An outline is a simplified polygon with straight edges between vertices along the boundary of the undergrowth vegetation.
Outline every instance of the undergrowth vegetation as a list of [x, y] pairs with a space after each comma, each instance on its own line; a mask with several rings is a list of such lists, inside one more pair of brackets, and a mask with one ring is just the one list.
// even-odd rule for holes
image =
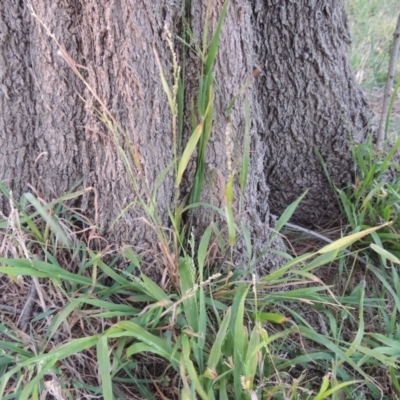
[[[350, 22], [350, 27], [352, 34], [352, 41], [350, 55], [350, 60], [358, 82], [367, 92], [367, 93], [385, 85], [392, 37], [396, 25], [396, 21], [398, 14], [398, 2], [395, 0], [347, 0], [345, 3]], [[400, 73], [400, 64], [397, 70]]]
[[[400, 280], [398, 270], [400, 254], [400, 183], [395, 156], [400, 145], [398, 140], [387, 155], [375, 155], [371, 141], [353, 147], [356, 180], [353, 186], [340, 190], [333, 188], [347, 224], [332, 240], [305, 234], [309, 250], [299, 249], [298, 238], [287, 226], [301, 198], [287, 208], [276, 222], [274, 234], [288, 237], [290, 251], [280, 254], [284, 260], [281, 266], [262, 277], [249, 273], [248, 264], [227, 268], [231, 260], [215, 256], [223, 249], [232, 247], [239, 236], [243, 237], [250, 254], [252, 250], [247, 230], [236, 226], [232, 203], [235, 196], [241, 196], [245, 189], [249, 165], [249, 146], [246, 140], [243, 148], [238, 193], [234, 193], [233, 170], [225, 185], [225, 208], [216, 210], [226, 223], [226, 235], [217, 223], [210, 224], [199, 238], [191, 235], [189, 210], [207, 206], [199, 202], [204, 176], [205, 151], [212, 130], [214, 93], [213, 65], [217, 54], [220, 31], [228, 5], [226, 1], [213, 36], [208, 39], [206, 27], [202, 46], [195, 47], [203, 63], [196, 108], [192, 113], [193, 130], [184, 147], [182, 136], [184, 76], [178, 63], [171, 37], [167, 35], [173, 59], [173, 83], [169, 85], [160, 64], [160, 78], [171, 108], [174, 158], [159, 179], [174, 170], [176, 195], [170, 214], [171, 229], [163, 228], [155, 206], [157, 188], [148, 189], [137, 151], [105, 108], [97, 112], [112, 133], [141, 206], [161, 245], [159, 257], [165, 263], [165, 273], [158, 282], [145, 274], [148, 264], [147, 256], [128, 246], [114, 252], [103, 246], [96, 221], [92, 222], [73, 207], [74, 200], [94, 190], [75, 190], [49, 203], [29, 192], [16, 200], [4, 184], [0, 185], [1, 195], [9, 201], [9, 214], [0, 218], [0, 279], [2, 298], [0, 306], [0, 398], [5, 399], [167, 399], [391, 399], [400, 397], [399, 367], [400, 345]], [[195, 183], [185, 203], [178, 198], [181, 181], [190, 161], [196, 156]], [[247, 107], [245, 118], [249, 127], [250, 111]], [[245, 95], [246, 83], [237, 96]]]

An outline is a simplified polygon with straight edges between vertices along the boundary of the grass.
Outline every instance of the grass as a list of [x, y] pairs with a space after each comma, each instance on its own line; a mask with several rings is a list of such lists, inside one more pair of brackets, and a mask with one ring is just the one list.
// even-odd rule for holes
[[[364, 313], [388, 301], [396, 303], [400, 284], [374, 269], [378, 282], [385, 283], [387, 291], [366, 299], [366, 283], [362, 283], [347, 293], [336, 294], [315, 275], [321, 267], [336, 260], [338, 251], [379, 228], [373, 228], [298, 257], [288, 257], [288, 263], [260, 280], [246, 280], [240, 268], [232, 274], [208, 270], [213, 261], [208, 254], [215, 243], [213, 225], [206, 230], [198, 244], [191, 242], [198, 255], [181, 257], [179, 264], [180, 289], [167, 291], [139, 271], [146, 265], [131, 248], [106, 264], [101, 253], [90, 250], [75, 237], [75, 246], [62, 248], [56, 243], [67, 221], [73, 221], [75, 215], [61, 205], [53, 218], [53, 227], [46, 242], [34, 233], [49, 223], [42, 217], [49, 207], [45, 206], [28, 216], [20, 210], [19, 231], [9, 232], [8, 244], [25, 249], [31, 255], [33, 246], [45, 256], [44, 262], [31, 256], [25, 258], [10, 257], [0, 259], [0, 269], [13, 291], [21, 277], [35, 277], [41, 280], [40, 289], [54, 305], [35, 316], [31, 322], [32, 337], [21, 336], [10, 321], [3, 320], [1, 324], [3, 358], [0, 397], [24, 399], [58, 386], [66, 398], [73, 398], [77, 392], [93, 396], [100, 394], [106, 399], [129, 398], [131, 391], [147, 399], [155, 398], [158, 390], [168, 398], [255, 398], [279, 398], [290, 397], [325, 398], [342, 392], [349, 396], [358, 386], [377, 397], [382, 389], [381, 382], [374, 382], [369, 369], [389, 370], [397, 368], [395, 337], [365, 330]], [[392, 311], [386, 316], [391, 329], [398, 334]], [[322, 315], [327, 326], [309, 320]], [[308, 372], [299, 373], [310, 363], [314, 368]], [[162, 371], [153, 371], [156, 364], [163, 365]], [[345, 342], [341, 334], [346, 331], [350, 335]], [[291, 217], [287, 211], [280, 222]], [[116, 267], [116, 262], [125, 264], [123, 269]], [[74, 370], [66, 369], [72, 363]], [[343, 322], [336, 321], [339, 314]]]
[[[215, 209], [227, 226], [211, 223], [199, 239], [190, 235], [190, 211], [198, 208], [203, 182], [204, 156], [212, 126], [213, 102], [213, 65], [218, 49], [219, 33], [228, 1], [211, 38], [204, 36], [202, 46], [191, 43], [203, 63], [196, 106], [192, 113], [193, 129], [185, 145], [182, 136], [184, 78], [170, 37], [174, 81], [169, 85], [160, 66], [160, 78], [171, 108], [174, 158], [163, 174], [174, 171], [176, 194], [189, 162], [195, 157], [197, 178], [185, 203], [178, 200], [178, 194], [170, 214], [171, 226], [167, 235], [153, 206], [157, 188], [148, 188], [134, 147], [127, 146], [129, 153], [121, 151], [126, 137], [106, 109], [98, 110], [99, 116], [111, 131], [132, 182], [132, 191], [145, 194], [138, 201], [161, 244], [155, 255], [164, 262], [166, 274], [155, 281], [144, 273], [149, 266], [148, 255], [127, 247], [115, 253], [102, 248], [92, 240], [98, 236], [96, 221], [90, 221], [73, 208], [75, 198], [88, 195], [93, 189], [75, 190], [49, 203], [28, 193], [15, 200], [4, 185], [0, 184], [0, 192], [10, 202], [11, 214], [0, 218], [0, 280], [2, 296], [0, 328], [0, 399], [76, 398], [131, 399], [388, 399], [400, 397], [399, 367], [400, 345], [400, 281], [399, 274], [400, 240], [400, 184], [397, 165], [391, 157], [400, 145], [398, 140], [388, 156], [375, 156], [371, 142], [353, 147], [356, 181], [352, 187], [335, 191], [347, 224], [328, 245], [309, 235], [304, 237], [289, 231], [286, 225], [301, 199], [289, 206], [276, 223], [275, 235], [287, 235], [291, 252], [279, 254], [286, 260], [282, 266], [263, 277], [249, 276], [247, 265], [230, 268], [229, 256], [221, 257], [242, 236], [250, 255], [252, 251], [248, 230], [236, 226], [232, 201], [244, 192], [248, 173], [249, 143], [245, 140], [238, 189], [233, 186], [234, 172], [228, 167], [224, 209]], [[372, 2], [348, 1], [353, 16], [358, 9], [360, 21], [373, 23]], [[245, 112], [246, 138], [250, 120], [250, 110], [247, 103]], [[368, 58], [363, 65], [369, 72], [377, 65]], [[248, 84], [244, 84], [238, 96], [245, 95]], [[368, 72], [364, 77], [375, 78], [377, 74]], [[33, 299], [36, 304], [32, 309], [29, 305]]]
[[[352, 33], [352, 42], [350, 54], [351, 63], [356, 76], [357, 81], [367, 92], [385, 85], [391, 44], [399, 10], [398, 3], [396, 0], [346, 0], [345, 3], [350, 23], [350, 29]], [[400, 63], [397, 71], [400, 72]]]
[[[387, 76], [389, 60], [394, 31], [399, 12], [398, 0], [346, 0], [345, 5], [349, 18], [352, 37], [352, 42], [350, 52], [350, 61], [357, 81], [363, 89], [369, 102], [370, 107], [379, 116], [382, 108], [383, 91]], [[400, 123], [400, 106], [398, 96], [389, 123], [389, 136], [397, 136]], [[400, 59], [397, 64], [397, 76], [399, 76], [400, 70]]]

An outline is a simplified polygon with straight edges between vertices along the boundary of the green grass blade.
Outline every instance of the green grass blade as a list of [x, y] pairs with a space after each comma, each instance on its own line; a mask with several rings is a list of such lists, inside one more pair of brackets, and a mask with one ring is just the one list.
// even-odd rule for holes
[[370, 246], [375, 252], [384, 258], [396, 264], [400, 264], [400, 260], [394, 255], [388, 251], [377, 245], [373, 243], [371, 243]]
[[237, 291], [234, 301], [232, 311], [234, 316], [231, 320], [230, 326], [233, 337], [233, 348], [234, 352], [233, 357], [235, 367], [234, 372], [234, 388], [235, 398], [240, 399], [242, 395], [241, 377], [244, 373], [243, 369], [245, 356], [246, 339], [244, 333], [245, 328], [244, 323], [244, 305], [247, 294], [249, 290], [249, 287], [241, 286]]
[[[122, 332], [115, 333], [111, 331], [106, 335], [109, 337], [118, 337], [123, 336], [127, 334], [148, 345], [152, 347], [156, 353], [167, 359], [171, 359], [171, 350], [166, 341], [152, 334], [145, 329], [139, 325], [133, 322], [129, 321], [121, 321], [114, 326], [123, 330]], [[129, 348], [126, 353], [129, 354]]]
[[172, 114], [175, 114], [175, 105], [172, 93], [170, 89], [167, 81], [157, 52], [155, 48], [154, 49], [155, 59], [158, 67], [159, 69], [160, 78], [162, 85], [164, 91], [167, 97], [170, 108]]
[[45, 209], [37, 199], [30, 193], [25, 193], [23, 196], [34, 206], [41, 216], [46, 222], [57, 237], [63, 245], [69, 247], [71, 246], [71, 242], [55, 219], [49, 215], [49, 211]]
[[231, 247], [234, 246], [236, 239], [236, 227], [234, 219], [233, 210], [233, 181], [234, 175], [232, 174], [229, 178], [225, 190], [225, 210], [228, 229], [229, 244]]
[[247, 227], [244, 223], [241, 223], [242, 233], [243, 233], [243, 237], [245, 241], [247, 253], [247, 258], [249, 263], [251, 262], [252, 256], [252, 241], [250, 235], [249, 229]]
[[222, 8], [220, 16], [209, 47], [207, 57], [205, 64], [204, 72], [206, 76], [212, 69], [218, 50], [221, 30], [228, 8], [229, 4], [229, 0], [226, 0]]
[[[199, 364], [199, 368], [202, 373], [204, 369], [204, 361], [203, 350], [205, 346], [207, 331], [207, 310], [204, 289], [204, 287], [200, 287], [199, 292], [199, 317], [198, 321], [199, 325], [198, 330], [198, 338], [197, 342], [198, 348], [198, 352], [197, 359]], [[197, 259], [198, 257], [198, 266], [199, 282], [202, 283], [204, 279], [204, 267], [206, 260], [208, 247], [212, 231], [212, 225], [210, 225], [203, 234], [199, 245]]]
[[52, 369], [53, 367], [58, 361], [56, 358], [51, 358], [51, 359], [47, 361], [44, 365], [40, 366], [40, 369], [36, 374], [24, 387], [21, 393], [20, 392], [19, 400], [28, 400], [36, 388], [39, 383], [48, 372], [48, 371]]
[[314, 400], [322, 400], [328, 398], [332, 399], [332, 395], [333, 395], [338, 392], [342, 389], [348, 386], [357, 384], [363, 382], [360, 380], [354, 380], [347, 382], [343, 382], [327, 390], [325, 390], [314, 398]]
[[194, 283], [195, 285], [194, 279], [193, 262], [189, 256], [185, 256], [180, 260], [179, 265], [179, 272], [181, 287], [181, 296], [185, 298], [183, 301], [183, 307], [185, 312], [185, 316], [189, 326], [194, 332], [198, 333], [198, 320], [197, 293], [193, 293]]
[[203, 281], [203, 277], [204, 267], [206, 259], [208, 247], [212, 231], [212, 226], [209, 226], [205, 231], [200, 241], [198, 252], [198, 257], [199, 279], [201, 283]]
[[222, 346], [226, 338], [226, 335], [230, 324], [231, 316], [231, 307], [226, 312], [219, 329], [217, 335], [211, 348], [207, 364], [207, 377], [213, 379], [217, 376], [216, 368], [221, 359]]
[[220, 382], [219, 395], [219, 400], [229, 400], [227, 388], [227, 382], [226, 378], [222, 378]]
[[108, 342], [106, 335], [100, 337], [97, 343], [97, 357], [99, 373], [101, 379], [102, 391], [102, 395], [105, 400], [113, 400], [113, 395], [111, 373], [111, 365], [109, 357], [109, 353]]
[[143, 273], [141, 276], [143, 284], [147, 290], [147, 293], [151, 295], [154, 299], [158, 301], [162, 301], [169, 300], [169, 296], [165, 293], [159, 285], [158, 285], [152, 280], [145, 275]]
[[184, 365], [194, 386], [196, 391], [203, 400], [210, 400], [207, 394], [202, 386], [195, 368], [190, 358], [190, 344], [188, 339], [186, 335], [183, 335], [182, 340], [182, 349], [183, 349], [182, 353]]
[[195, 149], [196, 149], [197, 144], [203, 131], [203, 122], [196, 127], [189, 140], [185, 148], [181, 158], [179, 162], [177, 175], [176, 180], [176, 184], [175, 182], [176, 187], [179, 187], [184, 173]]
[[71, 303], [66, 306], [61, 312], [57, 313], [56, 317], [54, 318], [52, 323], [51, 328], [48, 332], [48, 336], [46, 333], [46, 340], [48, 340], [53, 337], [56, 333], [59, 327], [63, 322], [67, 320], [68, 316], [77, 308], [78, 308], [81, 301], [79, 298], [71, 301]]
[[[244, 369], [244, 384], [247, 391], [249, 391], [252, 389], [254, 381], [256, 374], [258, 362], [260, 354], [260, 335], [259, 330], [262, 329], [260, 324], [261, 323], [257, 322], [252, 331], [250, 337], [249, 343], [246, 354]], [[264, 343], [261, 345], [264, 346]]]
[[23, 259], [14, 259], [0, 258], [0, 263], [2, 264], [11, 265], [11, 267], [0, 267], [0, 272], [15, 277], [19, 275], [26, 276], [35, 276], [45, 278], [55, 278], [84, 285], [91, 286], [92, 284], [91, 279], [71, 273], [60, 267], [44, 262], [35, 259], [31, 260]]
[[280, 231], [283, 227], [289, 220], [290, 219], [297, 208], [300, 202], [301, 202], [308, 192], [309, 191], [306, 191], [295, 201], [287, 207], [280, 217], [275, 225], [274, 229], [276, 232], [280, 232]]

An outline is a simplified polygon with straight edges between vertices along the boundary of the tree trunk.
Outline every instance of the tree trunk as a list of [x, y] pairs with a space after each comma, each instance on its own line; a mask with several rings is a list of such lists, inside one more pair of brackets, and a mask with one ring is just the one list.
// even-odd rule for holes
[[314, 150], [319, 150], [325, 161], [330, 175], [335, 185], [342, 186], [351, 183], [352, 164], [349, 146], [351, 137], [358, 143], [365, 138], [371, 116], [360, 88], [356, 84], [348, 62], [350, 38], [347, 20], [344, 10], [344, 0], [286, 2], [286, 6], [271, 5], [278, 3], [272, 0], [265, 2], [256, 2], [259, 6], [254, 12], [254, 24], [257, 30], [257, 54], [264, 63], [266, 72], [261, 78], [257, 87], [261, 118], [259, 130], [266, 144], [266, 151], [263, 155], [264, 168], [271, 191], [271, 206], [277, 214], [309, 188], [308, 195], [297, 211], [296, 216], [302, 222], [315, 222], [334, 218], [337, 212], [328, 183]]
[[[110, 231], [111, 224], [124, 208], [138, 199], [118, 150], [118, 141], [98, 118], [95, 107], [105, 115], [104, 104], [121, 126], [140, 158], [146, 185], [153, 191], [157, 178], [173, 159], [172, 119], [167, 99], [163, 90], [153, 48], [157, 51], [168, 82], [172, 85], [171, 56], [163, 27], [168, 24], [178, 48], [183, 26], [183, 7], [180, 0], [140, 1], [110, 0], [64, 1], [44, 0], [32, 3], [31, 9], [25, 1], [3, 0], [0, 11], [0, 108], [0, 179], [13, 190], [15, 199], [24, 191], [35, 190], [42, 198], [49, 199], [65, 194], [83, 176], [83, 187], [95, 187], [99, 199], [88, 196], [81, 197], [79, 206], [85, 214], [94, 216], [94, 208], [98, 209], [100, 225], [115, 244], [128, 243], [140, 249], [150, 249], [154, 242], [154, 231], [139, 218], [144, 213], [133, 205]], [[215, 123], [207, 154], [206, 184], [202, 199], [221, 207], [225, 206], [224, 187], [232, 170], [239, 171], [243, 148], [244, 116], [244, 96], [239, 96], [229, 120], [225, 109], [255, 69], [261, 66], [262, 72], [246, 91], [251, 107], [251, 157], [248, 181], [243, 204], [233, 203], [237, 217], [249, 227], [255, 252], [260, 251], [270, 237], [272, 219], [269, 210], [279, 213], [305, 190], [311, 189], [297, 216], [299, 220], [314, 221], [323, 218], [333, 201], [323, 170], [314, 153], [314, 146], [321, 152], [336, 183], [341, 184], [350, 181], [351, 163], [349, 148], [349, 134], [362, 141], [368, 125], [369, 113], [359, 88], [355, 85], [347, 59], [349, 33], [342, 0], [284, 2], [232, 0], [223, 26], [218, 58], [215, 67]], [[162, 223], [168, 227], [168, 207], [174, 199], [174, 176], [169, 172], [160, 186], [156, 201]], [[187, 16], [196, 42], [201, 44], [208, 0], [191, 2]], [[195, 52], [188, 52], [186, 106], [190, 117], [190, 99], [195, 97], [201, 64]], [[224, 1], [210, 1], [211, 31], [215, 26]], [[198, 210], [195, 219], [199, 232], [210, 222], [210, 211]], [[271, 254], [263, 261], [267, 268], [280, 262]], [[74, 62], [89, 86], [85, 85], [70, 65]], [[232, 125], [228, 142], [225, 134], [230, 121]], [[7, 211], [7, 202], [3, 199], [2, 210]], [[146, 199], [147, 191], [141, 186], [141, 193]], [[66, 53], [74, 61], [68, 65]], [[235, 194], [240, 190], [235, 180]], [[278, 239], [272, 246], [281, 247]], [[129, 153], [126, 144], [121, 145]]]

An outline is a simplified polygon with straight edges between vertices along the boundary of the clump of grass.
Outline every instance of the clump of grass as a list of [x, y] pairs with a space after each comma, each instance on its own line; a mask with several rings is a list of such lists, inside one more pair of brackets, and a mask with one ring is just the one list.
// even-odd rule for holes
[[[398, 156], [398, 150], [400, 146], [400, 139], [395, 143], [387, 154], [376, 153], [371, 138], [365, 143], [352, 146], [352, 153], [355, 166], [355, 180], [353, 185], [344, 189], [337, 190], [337, 196], [341, 210], [349, 224], [352, 232], [356, 232], [385, 223], [389, 223], [383, 229], [372, 234], [370, 238], [358, 242], [359, 249], [369, 245], [384, 258], [384, 249], [390, 250], [392, 256], [400, 257], [400, 182]], [[398, 261], [392, 257], [392, 261]]]
[[[167, 276], [158, 282], [145, 275], [147, 254], [128, 247], [116, 253], [92, 244], [98, 222], [92, 223], [71, 206], [70, 201], [89, 192], [91, 188], [74, 192], [48, 203], [29, 193], [16, 202], [4, 185], [0, 186], [3, 195], [11, 201], [12, 214], [0, 219], [1, 250], [0, 273], [5, 287], [4, 303], [17, 290], [21, 280], [35, 282], [39, 299], [22, 330], [18, 326], [18, 313], [13, 311], [11, 302], [0, 306], [6, 316], [0, 322], [0, 399], [24, 399], [51, 396], [72, 399], [80, 397], [164, 399], [271, 399], [380, 398], [388, 392], [400, 396], [398, 329], [400, 283], [396, 267], [396, 249], [390, 247], [397, 222], [398, 183], [380, 184], [390, 168], [395, 167], [390, 158], [375, 159], [367, 145], [353, 149], [360, 179], [356, 185], [338, 195], [351, 223], [352, 233], [314, 251], [297, 256], [281, 253], [286, 263], [262, 278], [248, 277], [248, 266], [237, 266], [232, 272], [218, 256], [217, 248], [233, 246], [237, 232], [233, 212], [233, 171], [228, 167], [230, 175], [225, 188], [225, 210], [213, 208], [227, 220], [227, 238], [220, 233], [223, 228], [212, 222], [198, 239], [193, 237], [184, 222], [183, 213], [199, 207], [207, 143], [211, 133], [214, 95], [213, 66], [217, 51], [222, 22], [228, 6], [226, 1], [209, 45], [205, 34], [201, 54], [203, 66], [199, 88], [197, 117], [193, 116], [194, 126], [185, 147], [182, 136], [182, 98], [183, 82], [171, 38], [168, 38], [173, 57], [173, 84], [169, 86], [161, 68], [160, 76], [173, 116], [174, 157], [152, 190], [147, 187], [134, 145], [128, 146], [129, 154], [124, 153], [122, 144], [127, 138], [107, 111], [98, 110], [98, 114], [114, 134], [115, 142], [129, 174], [138, 202], [161, 244], [157, 257], [164, 261]], [[364, 279], [342, 291], [327, 285], [318, 277], [319, 270], [335, 263], [350, 264], [342, 251], [360, 241], [364, 247], [369, 242], [381, 258], [381, 264], [364, 266], [364, 273], [373, 277], [375, 286], [368, 286]], [[172, 229], [161, 226], [155, 205], [157, 186], [170, 168], [175, 172], [175, 205], [170, 214]], [[178, 201], [179, 187], [186, 169], [197, 149], [196, 178], [187, 203]], [[249, 140], [250, 108], [246, 102], [246, 136], [239, 189], [245, 190], [249, 160]], [[301, 197], [281, 215], [276, 224], [274, 235], [278, 235], [295, 211]], [[243, 231], [248, 252], [252, 254], [251, 239]], [[21, 298], [17, 309], [25, 308]], [[248, 89], [245, 83], [239, 94]], [[390, 189], [390, 196], [382, 197]]]
[[[320, 267], [335, 260], [340, 250], [378, 229], [372, 228], [342, 239], [319, 250], [294, 258], [287, 255], [288, 263], [260, 280], [245, 281], [246, 271], [221, 274], [209, 268], [215, 261], [212, 255], [217, 242], [214, 225], [210, 225], [198, 242], [190, 240], [192, 251], [179, 259], [179, 288], [166, 290], [142, 273], [146, 266], [142, 255], [129, 248], [109, 262], [105, 262], [104, 255], [76, 240], [73, 246], [48, 246], [60, 237], [63, 207], [56, 207], [46, 243], [34, 232], [46, 229], [49, 206], [45, 204], [28, 212], [19, 204], [21, 234], [25, 235], [27, 248], [32, 241], [44, 255], [44, 260], [27, 257], [0, 258], [0, 273], [15, 282], [20, 277], [37, 277], [55, 301], [52, 307], [38, 311], [30, 322], [30, 337], [17, 335], [11, 319], [0, 322], [1, 346], [6, 361], [1, 365], [0, 397], [26, 399], [56, 389], [70, 399], [77, 392], [110, 399], [132, 393], [142, 398], [155, 399], [159, 391], [169, 398], [193, 399], [232, 398], [238, 399], [271, 397], [276, 398], [303, 396], [314, 398], [336, 397], [343, 393], [349, 396], [360, 386], [377, 398], [382, 388], [369, 374], [369, 369], [378, 364], [389, 369], [395, 374], [398, 361], [390, 356], [396, 345], [380, 333], [366, 333], [364, 309], [371, 306], [365, 299], [365, 284], [361, 284], [348, 295], [337, 297], [314, 273]], [[349, 341], [341, 338], [344, 328], [336, 319], [336, 314], [345, 319], [356, 319], [357, 330]], [[326, 315], [328, 323], [322, 325], [305, 319], [304, 315]], [[282, 227], [296, 209], [293, 205], [283, 215], [276, 225]], [[385, 277], [374, 271], [395, 296], [397, 292]], [[295, 374], [311, 362], [313, 369], [301, 375]], [[163, 364], [162, 372], [154, 372], [153, 363]], [[84, 365], [71, 370], [65, 367], [72, 364]], [[383, 342], [388, 350], [379, 350]], [[4, 239], [13, 242], [12, 235]]]

